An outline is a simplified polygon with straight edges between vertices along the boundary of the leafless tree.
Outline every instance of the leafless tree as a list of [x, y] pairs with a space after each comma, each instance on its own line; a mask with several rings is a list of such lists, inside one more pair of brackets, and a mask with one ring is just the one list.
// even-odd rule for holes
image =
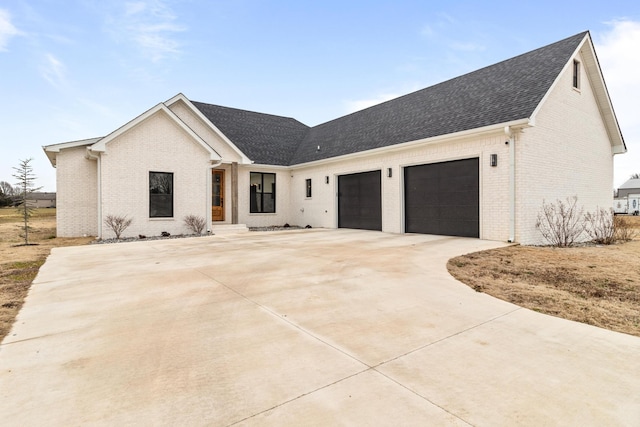
[[547, 203], [543, 201], [542, 209], [538, 214], [536, 223], [536, 227], [548, 243], [554, 246], [561, 247], [566, 247], [571, 246], [576, 242], [583, 232], [584, 227], [582, 223], [583, 215], [583, 208], [577, 206], [577, 196], [566, 198], [566, 203], [557, 199], [555, 203]]
[[0, 193], [1, 193], [8, 197], [11, 196], [15, 195], [15, 190], [13, 186], [9, 183], [5, 181], [0, 181]]
[[106, 215], [104, 222], [107, 227], [113, 231], [116, 236], [116, 239], [120, 240], [120, 236], [124, 230], [130, 226], [134, 218], [127, 218], [126, 216], [114, 215]]
[[150, 179], [151, 180], [150, 184], [151, 192], [155, 194], [167, 194], [171, 193], [173, 183], [172, 179], [172, 175], [168, 173], [154, 173], [156, 174], [151, 174]]
[[0, 181], [0, 206], [5, 206], [12, 205], [14, 202], [16, 192], [13, 186], [9, 183], [5, 181]]
[[18, 202], [18, 210], [22, 217], [24, 222], [23, 228], [24, 232], [23, 236], [25, 240], [24, 245], [29, 245], [28, 237], [29, 231], [29, 219], [35, 209], [34, 203], [29, 196], [43, 187], [35, 187], [35, 184], [36, 177], [30, 164], [33, 159], [31, 158], [25, 160], [20, 160], [19, 166], [13, 168], [16, 172], [12, 176], [17, 179], [17, 186], [14, 190], [17, 190], [16, 198]]

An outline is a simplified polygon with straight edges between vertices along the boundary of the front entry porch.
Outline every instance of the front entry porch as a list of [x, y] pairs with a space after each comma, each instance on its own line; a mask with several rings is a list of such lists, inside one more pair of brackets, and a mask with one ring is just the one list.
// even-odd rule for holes
[[213, 222], [210, 228], [212, 234], [216, 235], [225, 234], [232, 234], [248, 232], [249, 230], [246, 224], [228, 224], [216, 222]]
[[238, 233], [250, 231], [245, 224], [238, 224], [238, 164], [234, 162], [211, 170], [211, 223], [210, 230], [212, 234]]

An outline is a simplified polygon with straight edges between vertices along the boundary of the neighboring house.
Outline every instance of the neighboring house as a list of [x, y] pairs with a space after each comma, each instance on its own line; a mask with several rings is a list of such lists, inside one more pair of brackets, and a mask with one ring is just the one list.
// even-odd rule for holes
[[56, 193], [48, 192], [33, 192], [28, 195], [27, 200], [29, 200], [29, 205], [36, 208], [56, 208]]
[[534, 244], [542, 242], [534, 223], [543, 203], [576, 195], [586, 210], [612, 206], [613, 155], [627, 152], [588, 31], [547, 46], [479, 70], [311, 128], [294, 119], [191, 101], [181, 94], [155, 106], [105, 137], [45, 146], [45, 152], [57, 170], [58, 236], [114, 236], [104, 224], [105, 215], [128, 215], [134, 221], [122, 236], [158, 235], [164, 230], [176, 235], [188, 232], [182, 218], [192, 214], [206, 218], [208, 224], [242, 224], [258, 226], [285, 224], [331, 228], [360, 228], [395, 233], [428, 233]]
[[640, 195], [640, 179], [635, 179], [633, 178], [628, 180], [623, 184], [619, 187], [618, 192], [617, 199], [621, 199], [625, 198], [630, 195]]

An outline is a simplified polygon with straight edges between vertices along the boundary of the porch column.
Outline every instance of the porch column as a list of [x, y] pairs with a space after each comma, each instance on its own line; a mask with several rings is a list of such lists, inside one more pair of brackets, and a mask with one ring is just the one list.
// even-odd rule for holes
[[231, 208], [232, 224], [238, 224], [238, 162], [231, 162], [231, 190], [232, 196], [231, 198], [232, 204]]

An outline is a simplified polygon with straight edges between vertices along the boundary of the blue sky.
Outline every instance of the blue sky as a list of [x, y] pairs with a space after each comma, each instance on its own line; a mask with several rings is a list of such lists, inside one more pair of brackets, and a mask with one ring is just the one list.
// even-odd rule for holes
[[3, 0], [0, 9], [0, 180], [14, 182], [12, 174], [20, 159], [33, 158], [34, 171], [45, 191], [55, 191], [55, 171], [40, 148], [44, 145], [106, 135], [148, 109], [180, 92], [193, 100], [292, 117], [308, 125], [315, 125], [371, 105], [445, 80], [559, 40], [585, 30], [590, 30], [629, 153], [616, 157], [614, 186], [620, 186], [632, 172], [640, 172], [640, 117], [638, 113], [640, 54], [640, 1], [577, 2], [567, 1], [359, 1], [157, 0], [122, 1], [100, 0]]

